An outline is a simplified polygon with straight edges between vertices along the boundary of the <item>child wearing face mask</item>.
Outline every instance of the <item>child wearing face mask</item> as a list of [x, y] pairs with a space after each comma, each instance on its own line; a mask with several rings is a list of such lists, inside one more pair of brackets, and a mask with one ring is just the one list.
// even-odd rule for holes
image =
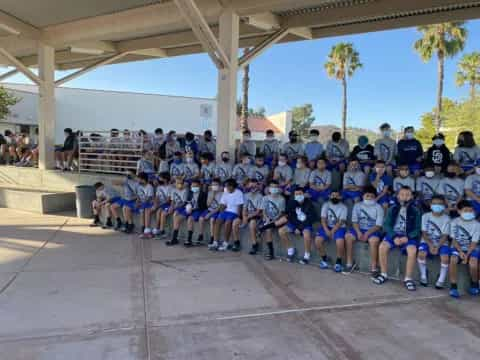
[[209, 245], [213, 244], [214, 238], [214, 225], [219, 213], [220, 205], [220, 201], [224, 191], [221, 180], [218, 178], [214, 178], [211, 183], [208, 193], [207, 198], [207, 209], [201, 215], [199, 219], [199, 234], [197, 239], [195, 245], [199, 245], [203, 244], [205, 222], [210, 222], [210, 238]]
[[470, 272], [471, 284], [469, 291], [471, 295], [479, 295], [479, 268], [478, 264], [480, 257], [479, 240], [480, 242], [480, 224], [475, 218], [475, 213], [470, 201], [463, 200], [458, 205], [460, 216], [452, 221], [450, 225], [450, 236], [452, 239], [450, 254], [449, 279], [450, 283], [450, 296], [457, 298], [460, 296], [457, 286], [457, 272], [458, 264], [468, 264]]
[[398, 176], [394, 178], [393, 185], [393, 190], [396, 196], [401, 188], [404, 187], [409, 187], [413, 192], [415, 189], [415, 181], [414, 177], [410, 176], [410, 171], [408, 165], [400, 165], [398, 169]]
[[465, 181], [465, 193], [467, 197], [467, 200], [471, 201], [473, 207], [474, 207], [477, 217], [480, 216], [480, 160], [475, 167], [475, 172], [467, 177]]
[[296, 159], [300, 156], [306, 155], [305, 154], [304, 144], [299, 140], [299, 136], [295, 130], [291, 130], [288, 135], [290, 140], [284, 144], [281, 150], [281, 152], [287, 156], [289, 164], [294, 167], [296, 162]]
[[215, 169], [215, 165], [213, 161], [213, 156], [211, 153], [207, 152], [206, 153], [202, 153], [200, 156], [200, 162], [201, 166], [200, 171], [200, 178], [202, 185], [206, 186], [207, 187], [211, 182], [214, 176]]
[[172, 179], [179, 177], [184, 177], [185, 175], [185, 163], [183, 162], [183, 158], [182, 153], [178, 151], [179, 152], [175, 152], [173, 161], [172, 162], [170, 166], [170, 174]]
[[248, 175], [249, 179], [256, 179], [261, 185], [265, 186], [268, 180], [270, 172], [270, 168], [265, 164], [263, 155], [258, 153], [255, 157], [255, 165], [251, 167], [250, 168]]
[[220, 179], [221, 183], [223, 183], [228, 179], [232, 177], [232, 174], [233, 166], [230, 160], [230, 156], [229, 152], [225, 152], [227, 151], [221, 153], [220, 162], [216, 163], [215, 167], [214, 174], [215, 177]]
[[371, 173], [369, 179], [371, 184], [376, 190], [376, 202], [384, 208], [385, 212], [391, 200], [390, 194], [392, 190], [393, 184], [393, 180], [391, 176], [387, 172], [387, 168], [385, 162], [382, 160], [377, 160], [375, 164], [374, 172]]
[[232, 174], [233, 179], [235, 179], [238, 185], [241, 190], [245, 187], [247, 182], [249, 178], [249, 174], [251, 173], [252, 169], [251, 159], [249, 154], [242, 154], [241, 157], [241, 162], [237, 164], [233, 167]]
[[353, 243], [357, 240], [369, 244], [371, 263], [370, 265], [372, 277], [379, 274], [378, 263], [378, 249], [381, 237], [381, 230], [383, 225], [384, 215], [384, 208], [376, 202], [377, 190], [372, 186], [367, 186], [364, 192], [362, 201], [355, 204], [352, 211], [352, 228], [347, 232], [345, 237], [346, 243], [347, 272], [351, 272], [353, 260]]
[[293, 172], [292, 168], [288, 164], [288, 157], [284, 154], [280, 154], [277, 167], [276, 165], [273, 175], [273, 180], [277, 181], [282, 192], [289, 188], [292, 182], [293, 178]]
[[310, 260], [312, 236], [313, 232], [313, 225], [316, 216], [316, 212], [310, 199], [305, 196], [305, 189], [301, 187], [296, 187], [293, 198], [287, 203], [286, 212], [288, 223], [279, 229], [279, 235], [284, 247], [287, 248], [287, 261], [293, 262], [296, 254], [296, 249], [291, 240], [289, 234], [301, 235], [303, 237], [304, 245], [304, 254], [303, 258], [299, 260], [299, 264], [308, 264]]
[[309, 164], [308, 165], [311, 169], [315, 168], [316, 164], [316, 160], [320, 158], [323, 154], [324, 150], [323, 144], [319, 141], [319, 137], [320, 133], [317, 129], [311, 129], [309, 133], [309, 141], [305, 145], [305, 155], [307, 156]]
[[149, 177], [147, 173], [143, 172], [137, 175], [138, 181], [138, 186], [136, 187], [137, 197], [136, 206], [135, 211], [140, 214], [141, 223], [142, 227], [142, 232], [139, 237], [148, 238], [152, 238], [152, 229], [150, 228], [151, 212], [153, 205], [154, 195], [154, 190], [153, 186], [149, 182]]
[[421, 144], [415, 137], [414, 128], [411, 126], [406, 126], [404, 132], [404, 137], [398, 142], [397, 147], [397, 153], [398, 157], [397, 161], [398, 165], [408, 165], [410, 172], [416, 176], [420, 171], [423, 158], [423, 148]]
[[170, 207], [166, 215], [165, 221], [168, 216], [173, 216], [173, 220], [174, 228], [171, 240], [167, 241], [166, 244], [168, 246], [173, 246], [178, 244], [179, 222], [181, 218], [185, 212], [185, 207], [187, 203], [189, 192], [185, 185], [184, 181], [182, 177], [175, 178], [175, 188], [172, 189], [170, 193]]
[[434, 195], [438, 193], [438, 188], [442, 177], [436, 173], [434, 168], [432, 164], [427, 164], [424, 169], [424, 175], [418, 178], [416, 182], [416, 197], [423, 210], [429, 211], [430, 205], [432, 199]]
[[325, 243], [330, 240], [335, 241], [337, 250], [337, 257], [334, 269], [337, 272], [341, 272], [343, 268], [342, 263], [346, 226], [347, 215], [348, 211], [346, 205], [341, 202], [341, 193], [338, 191], [332, 191], [330, 195], [330, 200], [323, 204], [321, 211], [321, 225], [317, 233], [315, 240], [315, 245], [321, 258], [319, 265], [320, 269], [327, 269], [330, 267], [325, 248]]
[[347, 140], [341, 138], [340, 132], [334, 132], [332, 135], [331, 140], [327, 142], [325, 153], [326, 157], [328, 161], [328, 170], [334, 170], [334, 169], [343, 173], [345, 170], [346, 163], [350, 153], [349, 148], [349, 144]]
[[275, 137], [274, 131], [270, 129], [267, 129], [265, 139], [261, 145], [260, 149], [260, 153], [264, 154], [265, 159], [265, 163], [271, 168], [275, 164], [277, 163], [278, 158], [280, 150], [280, 143]]
[[438, 194], [445, 196], [447, 204], [447, 213], [452, 217], [458, 217], [457, 205], [464, 197], [465, 181], [458, 176], [460, 170], [458, 164], [452, 162], [448, 165], [446, 175], [442, 180], [441, 178], [438, 188]]
[[184, 178], [187, 183], [191, 183], [192, 180], [195, 179], [199, 178], [200, 174], [200, 169], [197, 163], [195, 163], [194, 157], [194, 153], [192, 152], [187, 152], [185, 155], [185, 162], [183, 168], [184, 174]]
[[473, 173], [473, 169], [478, 160], [480, 160], [480, 147], [476, 145], [476, 144], [472, 131], [463, 131], [458, 135], [457, 142], [457, 146], [454, 151], [453, 160], [459, 163], [465, 173], [469, 174]]
[[328, 200], [331, 192], [331, 187], [332, 179], [331, 172], [327, 168], [327, 162], [325, 158], [319, 158], [316, 163], [316, 169], [310, 173], [309, 182], [309, 187], [307, 191], [312, 201], [316, 201], [320, 200], [324, 201]]
[[184, 243], [184, 247], [191, 247], [193, 244], [192, 240], [194, 228], [194, 223], [198, 222], [200, 217], [207, 208], [207, 193], [202, 190], [200, 180], [194, 179], [191, 183], [190, 190], [188, 193], [185, 207], [176, 212], [177, 217], [174, 217], [174, 224], [173, 228], [176, 232], [186, 218], [187, 223], [187, 231], [188, 229], [187, 239]]
[[250, 255], [256, 255], [259, 249], [257, 234], [257, 224], [259, 223], [262, 209], [263, 197], [261, 190], [263, 189], [263, 185], [254, 178], [249, 180], [248, 187], [248, 191], [245, 195], [245, 202], [242, 211], [242, 215], [241, 219], [236, 219], [235, 222], [241, 223], [243, 227], [248, 227], [250, 236], [251, 246]]
[[438, 133], [432, 137], [432, 145], [427, 151], [425, 161], [426, 163], [436, 167], [441, 167], [442, 172], [446, 172], [448, 164], [450, 163], [452, 156], [449, 150], [445, 144], [445, 137], [442, 133]]
[[390, 124], [385, 123], [380, 126], [381, 137], [375, 141], [374, 150], [374, 154], [376, 159], [384, 161], [386, 165], [387, 169], [387, 173], [392, 176], [395, 164], [395, 160], [397, 155], [397, 144], [395, 140], [391, 137], [392, 133]]
[[152, 234], [157, 237], [162, 238], [166, 237], [165, 228], [166, 222], [166, 218], [168, 211], [170, 207], [170, 202], [172, 187], [170, 184], [170, 175], [167, 171], [159, 174], [158, 184], [155, 195], [154, 202], [154, 206], [151, 213], [156, 213], [156, 226], [152, 229]]
[[350, 201], [357, 202], [361, 200], [362, 194], [363, 189], [366, 184], [367, 177], [361, 170], [359, 162], [355, 159], [352, 159], [349, 163], [348, 167], [348, 171], [344, 172], [343, 183], [343, 187], [342, 196], [345, 201], [352, 200]]
[[369, 145], [369, 140], [367, 136], [362, 135], [358, 137], [358, 143], [353, 149], [350, 155], [350, 159], [356, 159], [360, 163], [362, 170], [368, 175], [375, 161], [374, 148], [370, 143]]
[[418, 250], [417, 260], [420, 274], [420, 283], [423, 287], [428, 285], [427, 270], [427, 259], [433, 256], [440, 256], [440, 273], [435, 285], [436, 289], [443, 289], [448, 271], [450, 250], [448, 242], [448, 237], [450, 233], [450, 218], [445, 212], [446, 208], [445, 203], [445, 198], [441, 195], [434, 195], [431, 200], [430, 211], [422, 215], [422, 235]]
[[137, 162], [136, 168], [137, 167], [136, 173], [137, 175], [143, 172], [143, 173], [147, 173], [148, 175], [156, 173], [155, 172], [153, 160], [153, 155], [150, 151], [146, 150], [143, 150], [142, 155], [142, 156]]
[[308, 167], [308, 160], [306, 156], [302, 156], [297, 159], [296, 166], [296, 168], [294, 172], [293, 181], [293, 185], [296, 189], [296, 187], [300, 187], [304, 188], [304, 187], [308, 186], [309, 179], [311, 171]]
[[251, 138], [251, 131], [247, 129], [242, 132], [242, 138], [239, 145], [237, 152], [237, 158], [243, 157], [241, 156], [243, 155], [248, 155], [249, 158], [252, 162], [257, 151], [256, 144]]

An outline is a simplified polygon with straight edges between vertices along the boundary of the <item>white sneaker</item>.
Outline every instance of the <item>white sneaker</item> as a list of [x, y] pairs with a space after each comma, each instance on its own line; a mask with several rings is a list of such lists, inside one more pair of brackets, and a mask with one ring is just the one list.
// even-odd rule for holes
[[218, 243], [217, 241], [213, 241], [213, 243], [209, 244], [208, 245], [208, 249], [214, 251], [214, 250], [218, 250]]
[[155, 228], [152, 230], [152, 234], [155, 236], [159, 234], [159, 230]]
[[228, 242], [224, 241], [223, 242], [218, 248], [218, 251], [227, 251], [228, 249], [228, 244], [229, 246]]

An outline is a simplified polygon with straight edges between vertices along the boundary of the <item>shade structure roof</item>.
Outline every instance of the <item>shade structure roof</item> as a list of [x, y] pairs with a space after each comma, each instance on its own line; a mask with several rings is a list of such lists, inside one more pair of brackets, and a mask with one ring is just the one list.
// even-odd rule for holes
[[[37, 41], [43, 42], [55, 47], [56, 69], [63, 70], [85, 67], [119, 53], [128, 53], [112, 63], [185, 55], [204, 52], [204, 49], [173, 0], [43, 0], [39, 1], [25, 0], [1, 0], [0, 5], [0, 47], [6, 50], [27, 66], [34, 67], [37, 63]], [[447, 21], [466, 20], [480, 17], [480, 1], [428, 0], [194, 0], [214, 34], [218, 34], [219, 17], [224, 7], [231, 6], [240, 17], [240, 47], [256, 46], [280, 29], [293, 29], [278, 42], [288, 42], [399, 28]], [[0, 55], [0, 64], [9, 64], [9, 60]]]

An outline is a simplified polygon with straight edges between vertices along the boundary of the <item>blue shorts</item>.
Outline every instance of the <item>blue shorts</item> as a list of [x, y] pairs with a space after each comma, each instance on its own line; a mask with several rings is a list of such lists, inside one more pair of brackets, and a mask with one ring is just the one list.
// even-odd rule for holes
[[[470, 256], [470, 257], [478, 259], [480, 259], [480, 250], [477, 246], [477, 248], [473, 250]], [[451, 248], [450, 249], [450, 256], [455, 256], [459, 257], [459, 253], [457, 249], [453, 247]], [[460, 261], [460, 258], [459, 259]]]
[[[358, 239], [357, 234], [355, 230], [352, 228], [347, 231], [347, 234], [349, 234], [353, 236], [357, 241]], [[369, 235], [368, 240], [373, 237], [379, 237], [377, 238], [381, 239], [381, 233], [377, 231], [376, 231]], [[362, 234], [364, 234], [368, 231], [364, 230], [360, 230]]]
[[201, 210], [193, 210], [191, 214], [190, 215], [196, 223], [199, 219], [203, 213], [203, 211]]
[[119, 197], [115, 197], [111, 199], [110, 199], [109, 203], [112, 204], [116, 204], [121, 205], [122, 203], [122, 199]]
[[236, 213], [235, 213], [227, 211], [224, 211], [219, 213], [217, 218], [220, 220], [225, 221], [232, 221], [239, 217], [238, 216]]
[[361, 199], [363, 194], [363, 192], [361, 191], [355, 191], [347, 190], [343, 190], [342, 193], [342, 198], [343, 196], [344, 200], [351, 199]]
[[157, 210], [161, 210], [166, 212], [167, 211], [170, 209], [170, 204], [168, 203], [163, 203], [165, 204], [161, 204], [158, 208]]
[[176, 213], [184, 217], [188, 217], [190, 215], [187, 212], [185, 207], [181, 207], [176, 209], [175, 208], [175, 213]]
[[[428, 257], [429, 257], [433, 256], [430, 251], [430, 248], [428, 244], [424, 242], [422, 242], [418, 245], [418, 249], [419, 253], [421, 251], [426, 253]], [[439, 248], [438, 255], [443, 256], [449, 256], [450, 254], [450, 249], [448, 245], [443, 245]]]
[[[206, 211], [203, 211], [201, 215], [200, 216], [200, 217], [204, 218], [208, 218], [206, 217], [212, 212], [208, 210], [204, 210]], [[219, 212], [216, 212], [212, 214], [209, 217], [209, 219], [217, 219], [219, 215]]]
[[396, 248], [399, 248], [402, 253], [402, 254], [406, 254], [406, 250], [408, 246], [413, 246], [417, 247], [419, 242], [415, 239], [408, 239], [407, 243], [400, 246], [400, 247], [395, 244], [394, 242], [394, 238], [399, 237], [406, 236], [404, 235], [398, 234], [393, 237], [393, 238], [388, 235], [385, 236], [383, 241], [387, 242], [390, 246], [391, 251], [392, 250]]
[[[333, 235], [333, 238], [335, 241], [344, 239], [345, 237], [346, 230], [344, 227], [340, 227]], [[329, 238], [326, 233], [322, 225], [318, 230], [317, 235], [318, 237], [322, 237], [325, 240], [329, 240]]]
[[153, 207], [153, 203], [151, 202], [141, 202], [139, 206], [135, 208], [135, 212], [142, 212], [146, 209], [151, 209]]
[[120, 204], [123, 207], [127, 207], [131, 209], [132, 210], [134, 210], [136, 206], [136, 200], [131, 200], [121, 199]]
[[331, 193], [332, 192], [331, 189], [327, 189], [322, 191], [318, 191], [313, 189], [308, 189], [307, 192], [310, 196], [313, 201], [316, 201], [321, 198], [323, 200], [328, 200]]
[[297, 229], [300, 230], [300, 231], [303, 236], [303, 232], [306, 230], [310, 232], [311, 233], [313, 233], [313, 227], [310, 225], [305, 226], [303, 229], [299, 228], [293, 224], [291, 223], [287, 223], [287, 227], [289, 232], [292, 233], [294, 233]]

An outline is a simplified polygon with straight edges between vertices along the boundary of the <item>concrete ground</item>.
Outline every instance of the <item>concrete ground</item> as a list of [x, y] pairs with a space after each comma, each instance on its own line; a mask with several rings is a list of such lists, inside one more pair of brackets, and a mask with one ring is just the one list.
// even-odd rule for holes
[[480, 301], [466, 296], [457, 301], [447, 298], [446, 292], [423, 288], [413, 294], [406, 292], [400, 284], [392, 281], [381, 287], [373, 285], [364, 274], [341, 275], [312, 266], [301, 266], [278, 261], [267, 262], [247, 254], [211, 253], [206, 248], [186, 249], [181, 247], [167, 248], [161, 240], [141, 241], [136, 237], [88, 227], [88, 221], [65, 216], [41, 216], [0, 208], [0, 359], [53, 360], [192, 359], [196, 360], [261, 359], [461, 359], [474, 358], [480, 356]]

